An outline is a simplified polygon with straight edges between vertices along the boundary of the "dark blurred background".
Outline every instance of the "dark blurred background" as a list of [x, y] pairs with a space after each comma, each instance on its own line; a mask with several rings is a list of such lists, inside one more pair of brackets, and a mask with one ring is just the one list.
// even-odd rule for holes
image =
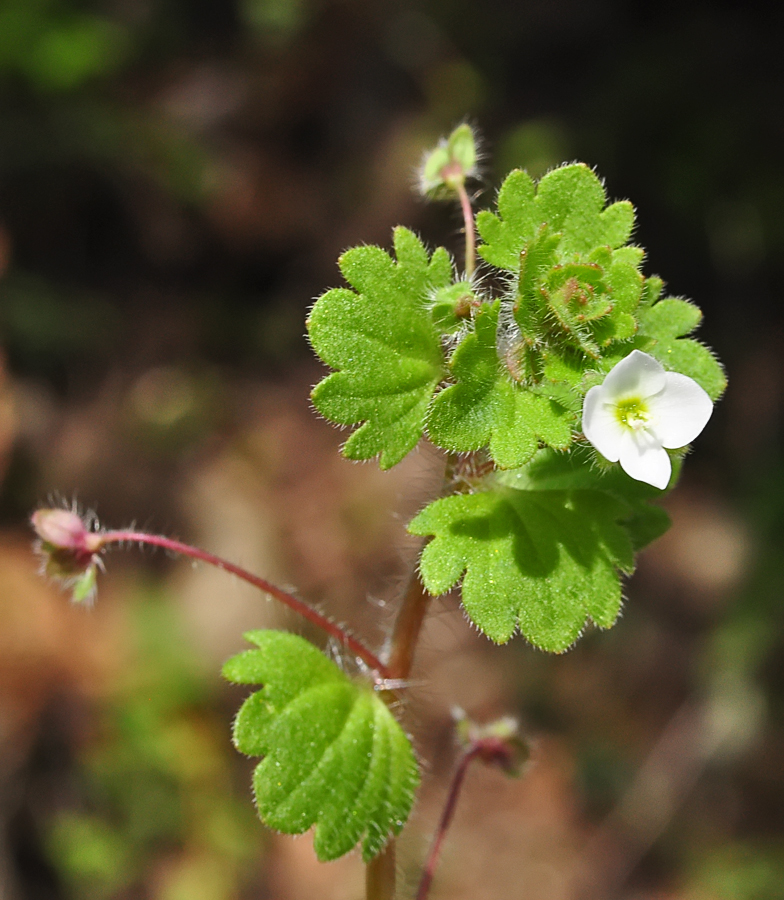
[[421, 647], [407, 721], [426, 767], [423, 791], [400, 851], [404, 896], [410, 896], [455, 758], [450, 707], [457, 703], [479, 719], [514, 712], [535, 744], [535, 763], [519, 783], [492, 771], [472, 770], [433, 890], [433, 898], [743, 900], [784, 899], [784, 468], [780, 445], [784, 364], [784, 82], [782, 6], [725, 2], [639, 4], [603, 0], [0, 0], [0, 771], [0, 896], [2, 900], [312, 898], [360, 900], [363, 870], [357, 857], [320, 867], [307, 837], [292, 840], [267, 833], [254, 818], [248, 786], [251, 768], [229, 745], [229, 724], [244, 693], [220, 682], [217, 672], [248, 627], [304, 627], [230, 578], [155, 554], [112, 553], [95, 609], [78, 608], [36, 576], [26, 517], [49, 497], [77, 500], [114, 528], [134, 522], [188, 539], [299, 589], [380, 646], [415, 547], [404, 538], [405, 521], [437, 488], [442, 461], [426, 444], [390, 474], [337, 457], [341, 434], [311, 414], [307, 394], [322, 373], [303, 337], [306, 309], [324, 288], [340, 283], [335, 257], [354, 242], [389, 244], [392, 226], [405, 223], [461, 256], [460, 218], [449, 206], [424, 206], [410, 191], [423, 149], [464, 119], [480, 127], [486, 153], [479, 204], [489, 205], [505, 171], [521, 165], [537, 176], [561, 161], [580, 159], [597, 168], [612, 198], [630, 198], [639, 209], [636, 237], [673, 294], [692, 297], [707, 314], [701, 334], [727, 365], [731, 385], [668, 502], [674, 529], [643, 555], [621, 620], [611, 632], [591, 632], [566, 656], [548, 658], [517, 641], [497, 650], [468, 628], [453, 597], [435, 601]]

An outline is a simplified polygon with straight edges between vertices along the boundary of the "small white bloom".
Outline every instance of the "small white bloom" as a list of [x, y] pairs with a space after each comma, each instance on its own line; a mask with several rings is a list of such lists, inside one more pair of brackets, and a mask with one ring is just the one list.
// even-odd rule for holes
[[582, 422], [584, 435], [598, 451], [611, 462], [619, 461], [624, 471], [633, 478], [661, 489], [666, 488], [671, 476], [671, 462], [665, 448], [674, 449], [687, 445], [700, 434], [712, 414], [713, 404], [706, 392], [692, 379], [680, 373], [667, 372], [658, 361], [644, 352], [635, 350], [611, 369], [602, 384], [589, 389], [584, 402]]

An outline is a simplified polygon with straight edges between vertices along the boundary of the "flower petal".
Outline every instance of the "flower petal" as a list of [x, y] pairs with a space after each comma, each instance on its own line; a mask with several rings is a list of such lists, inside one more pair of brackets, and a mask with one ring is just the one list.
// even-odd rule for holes
[[592, 445], [606, 458], [612, 462], [619, 461], [621, 444], [625, 429], [618, 419], [613, 407], [605, 403], [605, 394], [603, 386], [594, 386], [588, 391], [584, 402], [582, 422], [583, 432]]
[[650, 430], [644, 429], [636, 432], [629, 430], [624, 433], [621, 446], [620, 459], [621, 467], [628, 475], [636, 480], [641, 481], [663, 490], [668, 486], [672, 470], [670, 458], [655, 435]]
[[673, 449], [687, 445], [699, 435], [709, 420], [713, 410], [713, 404], [706, 392], [691, 378], [680, 373], [666, 372], [664, 390], [655, 397], [650, 398], [649, 406], [652, 417], [651, 426], [664, 447]]
[[639, 350], [633, 350], [630, 354], [614, 366], [603, 382], [607, 401], [617, 400], [629, 396], [637, 395], [642, 398], [647, 398], [660, 392], [665, 386], [665, 371], [659, 362], [649, 355]]

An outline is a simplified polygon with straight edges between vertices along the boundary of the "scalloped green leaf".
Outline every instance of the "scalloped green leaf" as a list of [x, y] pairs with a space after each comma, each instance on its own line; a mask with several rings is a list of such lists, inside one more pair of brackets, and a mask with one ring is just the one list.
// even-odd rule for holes
[[[638, 551], [666, 532], [671, 523], [668, 513], [656, 502], [662, 498], [662, 491], [643, 482], [633, 479], [616, 464], [597, 464], [597, 455], [587, 445], [576, 445], [569, 453], [558, 453], [548, 449], [540, 450], [529, 463], [519, 469], [498, 473], [496, 477], [499, 483], [518, 490], [588, 490], [606, 492], [627, 505], [627, 511], [619, 521], [629, 534], [634, 550]], [[673, 459], [673, 476], [670, 487], [676, 485], [682, 460], [676, 455]]]
[[241, 753], [264, 757], [255, 769], [253, 782], [256, 804], [263, 823], [287, 834], [301, 834], [315, 825], [314, 849], [322, 862], [343, 856], [361, 842], [365, 862], [377, 855], [391, 835], [399, 833], [408, 818], [420, 777], [411, 744], [383, 701], [368, 687], [352, 682], [337, 666], [303, 638], [281, 631], [252, 631], [244, 636], [259, 649], [246, 651], [228, 660], [223, 669], [223, 676], [234, 683], [264, 685], [242, 705], [234, 724], [234, 744]]
[[620, 247], [628, 241], [634, 224], [634, 209], [628, 201], [620, 201], [605, 208], [606, 196], [602, 183], [590, 168], [582, 163], [562, 166], [544, 175], [536, 188], [528, 173], [516, 169], [507, 178], [499, 191], [498, 202], [498, 216], [486, 210], [477, 216], [477, 227], [484, 243], [478, 248], [479, 254], [489, 263], [514, 274], [519, 270], [521, 253], [543, 225], [547, 225], [551, 233], [561, 233], [558, 255], [563, 261], [588, 254], [598, 246]]
[[686, 337], [699, 325], [702, 315], [697, 306], [683, 299], [668, 297], [650, 305], [641, 306], [639, 314], [639, 328], [641, 336], [651, 339], [647, 351], [661, 362], [666, 369], [684, 374], [692, 378], [706, 391], [713, 401], [717, 400], [726, 388], [726, 377], [721, 365], [711, 351], [697, 340]]
[[562, 406], [550, 398], [532, 392], [514, 383], [504, 370], [495, 347], [500, 303], [496, 302], [478, 311], [475, 320], [475, 331], [464, 338], [450, 360], [450, 371], [456, 382], [437, 394], [428, 413], [427, 428], [432, 441], [447, 450], [459, 452], [473, 451], [487, 446], [495, 462], [503, 469], [520, 466], [535, 453], [541, 441], [553, 447], [566, 448], [572, 440], [572, 415]]
[[443, 374], [444, 362], [439, 333], [425, 304], [432, 292], [451, 283], [453, 265], [446, 251], [439, 247], [429, 259], [420, 239], [401, 226], [393, 232], [397, 263], [380, 247], [370, 246], [351, 249], [340, 258], [340, 268], [347, 282], [356, 289], [330, 289], [315, 303], [307, 322], [312, 348], [327, 365], [336, 370], [316, 385], [311, 396], [315, 407], [328, 419], [339, 425], [360, 425], [344, 445], [344, 455], [352, 459], [368, 459], [380, 454], [380, 465], [384, 470], [395, 465], [415, 446], [422, 434], [425, 414], [434, 391]]
[[590, 620], [603, 629], [612, 626], [619, 613], [622, 599], [619, 572], [633, 571], [633, 546], [627, 530], [620, 524], [630, 507], [612, 495], [595, 490], [517, 490], [498, 485], [495, 490], [450, 496], [431, 503], [408, 526], [412, 534], [434, 537], [421, 554], [420, 573], [427, 590], [434, 595], [448, 591], [462, 578], [462, 604], [471, 621], [494, 642], [505, 642], [518, 630], [535, 646], [550, 652], [562, 652], [572, 645]]

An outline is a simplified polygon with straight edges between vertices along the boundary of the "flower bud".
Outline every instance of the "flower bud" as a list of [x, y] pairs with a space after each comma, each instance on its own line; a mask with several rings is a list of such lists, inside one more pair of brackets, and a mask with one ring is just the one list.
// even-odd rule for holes
[[419, 170], [419, 190], [422, 195], [431, 199], [448, 199], [455, 196], [468, 177], [475, 177], [477, 160], [476, 139], [473, 131], [469, 125], [463, 124], [455, 129], [448, 138], [442, 138], [436, 148], [426, 153]]
[[76, 513], [63, 509], [39, 509], [31, 516], [31, 522], [36, 533], [43, 542], [55, 548], [76, 550], [85, 547], [85, 534], [89, 534], [83, 521]]
[[466, 282], [460, 282], [438, 290], [434, 295], [431, 308], [432, 319], [437, 328], [444, 334], [451, 334], [458, 330], [473, 314], [481, 306], [481, 302], [472, 291], [470, 283]]
[[512, 717], [506, 716], [492, 722], [482, 725], [468, 719], [462, 710], [457, 710], [454, 714], [457, 721], [457, 732], [462, 744], [486, 764], [500, 767], [509, 777], [518, 777], [530, 756], [530, 747], [520, 733], [519, 723]]
[[99, 564], [98, 552], [101, 545], [101, 535], [91, 531], [79, 515], [64, 509], [39, 509], [31, 516], [31, 523], [39, 539], [36, 550], [42, 558], [44, 573], [71, 588], [75, 602], [91, 601], [95, 591], [96, 569]]

